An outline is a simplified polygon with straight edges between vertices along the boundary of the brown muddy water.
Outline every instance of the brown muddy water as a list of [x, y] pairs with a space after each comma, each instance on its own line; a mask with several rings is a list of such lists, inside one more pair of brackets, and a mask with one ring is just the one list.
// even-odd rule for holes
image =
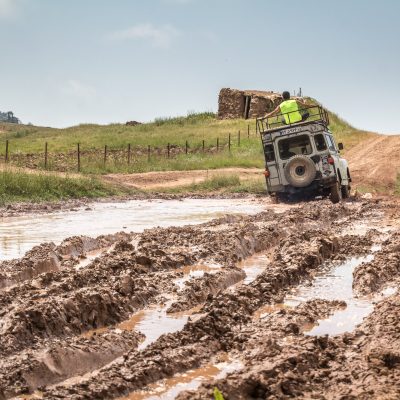
[[202, 382], [214, 379], [219, 379], [223, 378], [228, 374], [240, 370], [242, 366], [241, 362], [228, 360], [214, 364], [208, 364], [202, 367], [192, 370], [190, 370], [182, 374], [178, 374], [171, 378], [160, 381], [155, 384], [149, 385], [147, 389], [130, 393], [128, 396], [120, 398], [119, 400], [174, 400], [180, 392], [187, 390], [193, 390], [199, 387]]
[[146, 229], [158, 226], [163, 227], [202, 223], [227, 214], [256, 214], [264, 209], [263, 204], [240, 199], [185, 199], [181, 200], [135, 200], [117, 203], [97, 203], [92, 205], [90, 209], [77, 209], [72, 211], [32, 215], [25, 215], [14, 217], [0, 218], [0, 260], [20, 257], [34, 246], [46, 242], [53, 242], [58, 244], [65, 238], [77, 235], [84, 235], [94, 237], [104, 234], [109, 234], [121, 231], [132, 232], [140, 232]]
[[307, 335], [336, 335], [353, 331], [357, 325], [361, 323], [363, 319], [373, 311], [374, 307], [374, 302], [395, 292], [394, 288], [388, 287], [376, 296], [355, 297], [352, 286], [354, 269], [362, 263], [374, 260], [374, 253], [380, 250], [380, 246], [372, 246], [371, 253], [365, 256], [351, 258], [342, 263], [336, 265], [328, 264], [321, 269], [312, 281], [298, 286], [292, 290], [290, 294], [286, 296], [283, 304], [277, 307], [293, 307], [309, 300], [317, 299], [336, 300], [346, 301], [347, 306], [343, 309], [335, 312], [333, 315], [326, 319], [318, 321], [318, 325], [311, 327], [305, 331]]
[[257, 276], [261, 274], [271, 261], [272, 249], [267, 253], [257, 253], [241, 262], [239, 265], [245, 272], [246, 276], [243, 282], [244, 284], [248, 284], [254, 281], [257, 277]]
[[169, 300], [162, 306], [151, 306], [134, 314], [131, 318], [119, 324], [117, 327], [124, 330], [135, 330], [145, 335], [145, 340], [137, 347], [140, 351], [157, 340], [161, 335], [175, 332], [181, 330], [188, 320], [189, 316], [196, 310], [189, 310], [185, 312], [174, 314], [168, 313], [166, 312], [173, 302], [173, 300]]

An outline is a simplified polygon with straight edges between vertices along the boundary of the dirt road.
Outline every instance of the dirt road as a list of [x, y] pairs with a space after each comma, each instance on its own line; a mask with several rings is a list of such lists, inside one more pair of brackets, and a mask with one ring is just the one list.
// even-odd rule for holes
[[390, 136], [382, 135], [377, 135], [362, 142], [358, 145], [350, 149], [346, 153], [346, 157], [349, 161], [350, 169], [354, 182], [355, 186], [368, 186], [374, 188], [393, 191], [397, 176], [400, 172], [400, 135], [394, 135]]
[[[398, 174], [400, 170], [400, 135], [394, 135], [390, 136], [382, 135], [376, 135], [365, 140], [358, 145], [346, 151], [345, 158], [348, 160], [353, 180], [353, 188], [361, 187], [371, 190], [393, 192]], [[213, 176], [220, 175], [238, 175], [242, 180], [255, 179], [262, 177], [262, 170], [255, 168], [225, 168], [216, 170], [172, 171], [155, 172], [131, 174], [108, 174], [103, 177], [105, 181], [127, 187], [142, 189], [158, 189], [185, 186], [195, 183], [199, 183]]]
[[392, 201], [358, 201], [335, 205], [322, 201], [292, 207], [273, 209], [251, 216], [229, 216], [199, 225], [174, 228], [156, 228], [133, 234], [123, 233], [95, 238], [77, 237], [67, 239], [59, 245], [44, 244], [33, 249], [24, 258], [0, 263], [0, 399], [19, 398], [70, 399], [143, 399], [147, 398], [212, 399], [215, 388], [221, 391], [225, 399], [296, 398], [396, 399], [400, 392], [400, 296], [398, 292], [400, 272], [400, 238], [399, 203]]
[[221, 168], [223, 169], [211, 170], [174, 171], [159, 171], [143, 173], [127, 174], [108, 174], [102, 177], [107, 182], [127, 187], [142, 189], [154, 189], [169, 188], [181, 186], [187, 186], [196, 183], [200, 183], [214, 176], [219, 176], [236, 175], [245, 180], [259, 178], [262, 174], [263, 170], [256, 168]]

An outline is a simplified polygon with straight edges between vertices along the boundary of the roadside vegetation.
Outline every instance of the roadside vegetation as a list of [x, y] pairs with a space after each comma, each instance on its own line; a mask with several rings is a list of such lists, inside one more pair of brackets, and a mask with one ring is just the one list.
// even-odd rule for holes
[[[252, 168], [264, 168], [264, 157], [255, 120], [218, 120], [215, 114], [208, 112], [199, 114], [191, 113], [184, 117], [166, 118], [157, 118], [153, 122], [131, 126], [117, 124], [103, 125], [87, 124], [61, 129], [0, 123], [0, 162], [5, 159], [6, 140], [9, 144], [9, 165], [39, 170], [60, 171], [70, 173], [77, 173], [77, 144], [79, 143], [81, 152], [80, 165], [81, 178], [44, 174], [30, 174], [22, 171], [8, 170], [1, 173], [0, 184], [0, 204], [15, 201], [35, 201], [85, 197], [96, 197], [114, 195], [118, 189], [110, 187], [94, 177], [109, 173], [126, 173], [177, 170], [215, 169], [233, 167]], [[181, 193], [201, 193], [210, 192], [233, 193], [265, 193], [265, 178], [244, 180], [235, 175], [227, 176], [212, 176], [204, 182], [182, 187], [163, 189], [162, 192]], [[349, 149], [375, 133], [357, 130], [335, 114], [329, 113], [331, 130], [338, 141], [343, 143], [345, 147], [343, 154]], [[48, 145], [47, 169], [44, 162], [44, 148], [46, 141]], [[400, 178], [398, 178], [396, 193], [400, 195]], [[130, 163], [128, 164], [128, 145], [130, 145]], [[227, 141], [230, 135], [230, 147]], [[107, 146], [106, 156], [103, 150]], [[168, 157], [168, 143], [170, 152]]]
[[[229, 167], [263, 167], [264, 162], [260, 138], [255, 129], [255, 120], [218, 120], [213, 113], [200, 113], [174, 118], [158, 118], [154, 122], [133, 126], [114, 124], [103, 126], [86, 124], [64, 129], [59, 129], [7, 124], [0, 124], [0, 157], [5, 158], [5, 141], [9, 140], [9, 150], [12, 164], [34, 168], [44, 168], [44, 145], [48, 142], [48, 170], [77, 171], [77, 143], [80, 143], [81, 157], [81, 172], [91, 174], [101, 174], [115, 172], [127, 173], [153, 171], [207, 169], [215, 169]], [[334, 114], [330, 113], [331, 128], [338, 141], [344, 142], [345, 150], [374, 134], [357, 130]], [[127, 160], [127, 144], [131, 145], [131, 161], [129, 166]], [[106, 162], [104, 162], [104, 145], [107, 146]], [[229, 133], [231, 137], [231, 145], [229, 150], [228, 141]], [[168, 142], [170, 146], [170, 158], [167, 154]], [[149, 145], [151, 150], [150, 159], [147, 152]], [[188, 145], [187, 155], [185, 149], [187, 141]]]
[[116, 189], [106, 185], [95, 178], [59, 176], [51, 174], [39, 173], [30, 173], [13, 169], [0, 170], [0, 206], [4, 206], [11, 203], [29, 201], [29, 202], [52, 201], [86, 197], [91, 198], [114, 195], [121, 193]]
[[190, 194], [217, 192], [222, 194], [225, 193], [242, 193], [265, 194], [265, 178], [261, 175], [256, 178], [243, 179], [234, 173], [230, 175], [216, 175], [211, 177], [200, 183], [193, 183], [189, 185], [170, 188], [157, 189], [157, 192], [172, 193], [178, 194], [183, 193], [192, 193]]

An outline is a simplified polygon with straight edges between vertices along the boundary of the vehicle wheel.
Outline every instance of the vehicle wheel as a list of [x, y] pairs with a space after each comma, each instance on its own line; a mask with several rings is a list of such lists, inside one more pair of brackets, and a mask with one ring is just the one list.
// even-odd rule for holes
[[341, 187], [339, 182], [337, 182], [331, 187], [330, 198], [331, 202], [335, 204], [336, 203], [340, 202], [342, 200], [342, 196]]
[[316, 168], [314, 162], [310, 158], [303, 155], [296, 155], [291, 157], [284, 169], [284, 173], [288, 183], [294, 187], [304, 187], [308, 186], [312, 183], [316, 176]]
[[350, 194], [349, 187], [350, 186], [345, 185], [343, 186], [341, 186], [341, 190], [342, 198], [344, 199], [348, 198]]

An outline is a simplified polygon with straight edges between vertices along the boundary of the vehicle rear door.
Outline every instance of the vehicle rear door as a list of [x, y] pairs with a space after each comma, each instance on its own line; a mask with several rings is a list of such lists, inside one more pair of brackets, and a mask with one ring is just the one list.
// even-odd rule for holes
[[347, 184], [347, 172], [346, 167], [342, 161], [341, 157], [340, 156], [338, 148], [334, 139], [332, 135], [327, 133], [325, 135], [331, 157], [334, 159], [334, 164], [336, 169], [339, 170], [337, 173], [340, 172], [340, 176], [342, 179], [342, 184]]
[[269, 176], [267, 178], [267, 183], [268, 187], [277, 186], [281, 185], [282, 183], [279, 177], [279, 173], [277, 163], [275, 149], [273, 141], [269, 141], [265, 142], [264, 146], [265, 164], [266, 168], [269, 172]]

